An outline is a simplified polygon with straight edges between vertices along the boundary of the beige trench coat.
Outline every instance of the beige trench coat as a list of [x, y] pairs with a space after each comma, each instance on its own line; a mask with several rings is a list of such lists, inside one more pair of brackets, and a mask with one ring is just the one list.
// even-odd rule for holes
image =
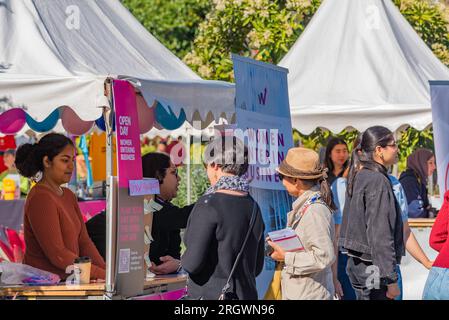
[[322, 203], [315, 203], [309, 206], [302, 218], [300, 216], [302, 207], [306, 202], [310, 198], [319, 192], [317, 187], [307, 191], [296, 200], [293, 204], [293, 210], [288, 213], [288, 218], [287, 225], [293, 229], [299, 237], [304, 246], [305, 250], [296, 252], [287, 252], [285, 258], [285, 265], [282, 271], [281, 281], [282, 295], [283, 300], [332, 300], [334, 296], [334, 289], [332, 272], [331, 267], [336, 258], [334, 246], [335, 227], [330, 209]]

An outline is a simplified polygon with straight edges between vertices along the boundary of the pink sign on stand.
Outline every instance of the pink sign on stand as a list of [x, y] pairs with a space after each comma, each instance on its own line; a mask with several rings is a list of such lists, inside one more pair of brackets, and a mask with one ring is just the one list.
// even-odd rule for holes
[[136, 103], [136, 95], [133, 87], [128, 81], [114, 80], [114, 96], [115, 108], [117, 144], [119, 187], [128, 188], [129, 180], [142, 180], [142, 167], [140, 147], [140, 138], [139, 125]]
[[143, 292], [145, 272], [144, 267], [144, 243], [143, 200], [142, 196], [129, 196], [129, 180], [142, 180], [142, 165], [140, 147], [140, 135], [135, 92], [134, 88], [128, 81], [114, 80], [113, 85], [117, 146], [118, 184], [118, 213], [116, 265], [117, 274], [116, 283], [117, 294], [126, 297], [139, 295]]

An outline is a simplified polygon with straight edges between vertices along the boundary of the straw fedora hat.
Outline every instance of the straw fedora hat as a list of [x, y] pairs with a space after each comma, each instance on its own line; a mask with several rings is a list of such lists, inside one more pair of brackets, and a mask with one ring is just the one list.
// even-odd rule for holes
[[286, 158], [282, 161], [280, 165], [276, 170], [279, 174], [286, 176], [305, 180], [320, 179], [318, 178], [327, 179], [327, 168], [323, 168], [320, 162], [318, 153], [310, 149], [299, 147], [289, 149]]

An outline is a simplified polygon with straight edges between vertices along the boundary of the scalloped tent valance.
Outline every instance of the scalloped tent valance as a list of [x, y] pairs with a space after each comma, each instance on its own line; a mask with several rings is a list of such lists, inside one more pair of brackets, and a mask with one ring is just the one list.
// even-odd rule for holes
[[[235, 85], [224, 82], [203, 80], [153, 37], [118, 0], [98, 1], [72, 0], [22, 0], [1, 2], [0, 11], [0, 47], [5, 49], [0, 51], [0, 111], [16, 108], [24, 109], [26, 123], [38, 130], [48, 129], [58, 116], [67, 130], [78, 133], [91, 128], [94, 121], [101, 129], [102, 106], [109, 105], [104, 93], [105, 79], [128, 79], [141, 91], [146, 102], [138, 101], [139, 105], [145, 104], [147, 109], [139, 108], [141, 116], [141, 133], [150, 130], [153, 125], [168, 128], [178, 128], [183, 120], [191, 121], [200, 117], [205, 128], [212, 114], [212, 121], [223, 114], [229, 119], [234, 112]], [[3, 133], [20, 126], [23, 121], [23, 113], [19, 118], [0, 128]], [[20, 111], [14, 111], [18, 116]], [[14, 113], [7, 113], [8, 117]]]
[[[63, 106], [56, 109], [41, 121], [39, 121], [30, 116], [27, 111], [21, 108], [12, 108], [0, 113], [0, 134], [12, 135], [22, 131], [25, 126], [33, 131], [41, 133], [53, 130], [57, 127], [59, 129], [63, 128], [69, 134], [78, 136], [89, 132], [95, 127], [102, 131], [106, 131], [104, 119], [102, 115], [95, 120], [82, 120], [71, 107]], [[155, 99], [153, 107], [149, 108], [146, 102], [141, 95], [136, 95], [137, 107], [140, 133], [143, 134], [151, 132], [151, 136], [154, 136], [154, 130], [163, 130], [162, 135], [167, 136], [170, 130], [177, 130], [182, 127], [186, 127], [191, 128], [192, 126], [186, 124], [186, 114], [182, 108], [179, 115], [174, 114], [170, 106], [164, 106]], [[199, 117], [198, 113], [194, 113], [191, 118], [198, 129], [198, 123], [201, 129], [207, 128], [215, 120], [210, 112], [204, 120]], [[217, 118], [222, 119], [226, 119], [226, 114], [223, 114]]]

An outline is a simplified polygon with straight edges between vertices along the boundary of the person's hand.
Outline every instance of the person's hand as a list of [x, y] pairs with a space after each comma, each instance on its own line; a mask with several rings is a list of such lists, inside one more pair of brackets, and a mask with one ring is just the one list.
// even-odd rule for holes
[[340, 281], [336, 278], [334, 278], [333, 281], [335, 290], [335, 294], [338, 299], [341, 300], [344, 295], [344, 294]]
[[432, 268], [434, 261], [427, 260], [427, 261], [423, 263], [424, 267], [428, 269], [429, 270]]
[[152, 266], [148, 269], [155, 274], [159, 275], [164, 274], [168, 274], [177, 271], [180, 265], [180, 260], [174, 258], [170, 256], [162, 256], [164, 257], [160, 257], [160, 261], [164, 263], [157, 266], [156, 264], [152, 263]]
[[429, 218], [436, 218], [438, 213], [438, 210], [430, 205], [429, 204], [428, 210], [429, 214]]
[[94, 283], [105, 283], [105, 280], [103, 279], [95, 279], [90, 282]]
[[271, 253], [271, 258], [274, 260], [279, 261], [281, 262], [285, 260], [285, 253], [286, 253], [280, 246], [275, 243], [271, 241], [267, 241], [267, 242], [273, 249], [274, 250], [272, 254]]
[[394, 299], [398, 296], [399, 296], [401, 292], [400, 291], [398, 284], [399, 283], [394, 283], [389, 285], [388, 284], [387, 289], [388, 287], [386, 295], [388, 298], [393, 300]]

